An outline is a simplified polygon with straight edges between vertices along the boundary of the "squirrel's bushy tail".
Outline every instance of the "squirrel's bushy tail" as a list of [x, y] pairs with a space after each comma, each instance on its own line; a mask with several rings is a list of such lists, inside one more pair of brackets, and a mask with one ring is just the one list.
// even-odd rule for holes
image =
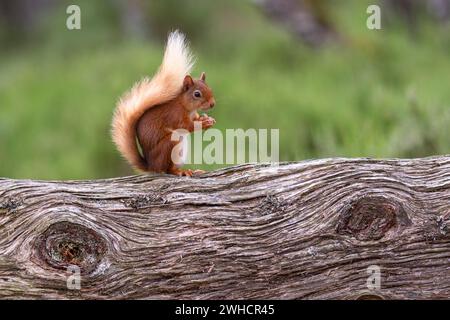
[[124, 158], [135, 168], [143, 171], [147, 171], [147, 164], [140, 154], [136, 142], [136, 130], [137, 122], [148, 109], [152, 107], [169, 101], [179, 95], [181, 91], [184, 77], [191, 72], [194, 61], [187, 44], [184, 35], [177, 30], [169, 34], [162, 63], [157, 72], [151, 79], [145, 78], [134, 85], [132, 89], [121, 97], [118, 103], [113, 117], [112, 128], [112, 138], [118, 149]]

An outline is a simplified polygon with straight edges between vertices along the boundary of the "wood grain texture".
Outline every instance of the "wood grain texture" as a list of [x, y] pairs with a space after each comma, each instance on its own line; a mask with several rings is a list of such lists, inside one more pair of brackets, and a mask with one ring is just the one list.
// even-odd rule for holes
[[[278, 168], [262, 165], [243, 165], [213, 172], [195, 178], [181, 178], [163, 175], [138, 176], [94, 181], [39, 181], [0, 179], [0, 298], [116, 299], [349, 299], [377, 297], [388, 299], [450, 299], [450, 156], [411, 160], [330, 159], [281, 164]], [[371, 292], [367, 287], [367, 267], [376, 264], [381, 268], [381, 288]], [[67, 289], [68, 265], [78, 265], [81, 269], [81, 290]]]

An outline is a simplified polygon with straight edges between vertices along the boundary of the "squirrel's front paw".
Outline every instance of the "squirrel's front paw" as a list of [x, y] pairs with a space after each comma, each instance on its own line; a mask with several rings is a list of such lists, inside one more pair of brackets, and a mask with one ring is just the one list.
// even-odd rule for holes
[[217, 121], [213, 118], [208, 116], [203, 116], [201, 117], [200, 118], [202, 123], [202, 127], [203, 129], [207, 129], [213, 126], [216, 122]]

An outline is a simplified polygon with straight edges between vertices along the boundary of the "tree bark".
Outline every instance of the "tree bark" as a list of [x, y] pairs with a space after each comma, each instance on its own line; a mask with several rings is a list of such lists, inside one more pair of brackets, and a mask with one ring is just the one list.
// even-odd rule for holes
[[[41, 181], [0, 179], [0, 298], [111, 299], [353, 299], [361, 298], [406, 299], [449, 299], [450, 292], [450, 156], [409, 160], [330, 159], [281, 164], [277, 167], [266, 165], [242, 165], [191, 178], [182, 178], [164, 175], [146, 175], [94, 181]], [[76, 267], [80, 268], [80, 290], [73, 288]], [[380, 268], [380, 283], [372, 277], [373, 265]]]

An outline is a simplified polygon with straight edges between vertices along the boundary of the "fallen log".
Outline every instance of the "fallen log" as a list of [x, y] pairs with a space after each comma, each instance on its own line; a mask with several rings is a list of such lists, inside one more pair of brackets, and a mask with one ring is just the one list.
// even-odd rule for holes
[[[388, 299], [450, 299], [450, 156], [409, 160], [330, 159], [281, 164], [277, 167], [262, 164], [237, 166], [190, 178], [182, 178], [163, 175], [150, 175], [91, 181], [41, 181], [0, 179], [0, 298], [91, 299], [359, 299], [375, 298]], [[377, 280], [373, 278], [373, 267], [378, 268]]]

